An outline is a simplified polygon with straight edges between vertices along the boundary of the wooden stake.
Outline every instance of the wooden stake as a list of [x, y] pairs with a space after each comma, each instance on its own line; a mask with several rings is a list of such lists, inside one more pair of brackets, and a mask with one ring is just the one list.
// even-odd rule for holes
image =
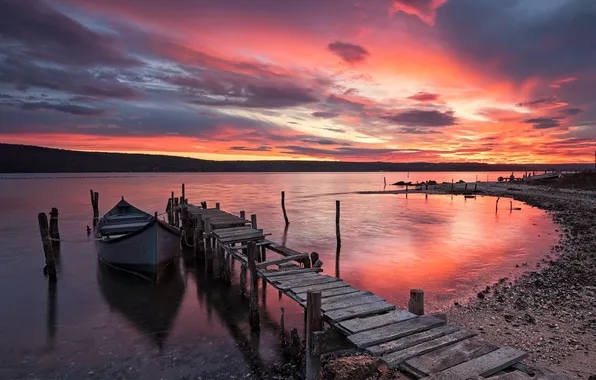
[[59, 213], [57, 208], [53, 207], [55, 208], [52, 208], [50, 214], [49, 231], [49, 235], [52, 240], [52, 245], [57, 248], [60, 244], [60, 237], [58, 221], [58, 217]]
[[410, 289], [410, 299], [408, 305], [409, 312], [418, 315], [424, 315], [424, 291], [421, 289]]
[[185, 192], [185, 185], [186, 184], [182, 183], [182, 189], [181, 204], [186, 204], [187, 202], [186, 203]]
[[202, 201], [204, 202], [201, 202], [201, 205], [203, 209], [207, 209], [207, 205], [206, 201]]
[[407, 194], [408, 190], [408, 186], [410, 185], [406, 184], [406, 190], [405, 190]]
[[496, 201], [496, 210], [498, 210], [498, 205], [500, 198], [499, 196]]
[[260, 319], [258, 301], [258, 281], [256, 263], [256, 253], [257, 255], [256, 246], [256, 242], [252, 241], [247, 243], [248, 257], [248, 263], [250, 274], [250, 288], [249, 311], [249, 322], [251, 327], [256, 330], [260, 330]]
[[257, 222], [257, 216], [256, 214], [252, 214], [251, 217], [251, 225], [253, 229], [258, 229]]
[[282, 343], [282, 347], [285, 346], [285, 311], [284, 307], [281, 307], [281, 311], [280, 328], [280, 334]]
[[336, 216], [335, 220], [336, 228], [336, 234], [337, 244], [340, 245], [341, 245], [340, 225], [340, 201], [338, 200], [336, 200]]
[[286, 211], [285, 204], [285, 191], [282, 191], [281, 194], [281, 204], [284, 218], [286, 226], [290, 223], [289, 222]]
[[170, 224], [173, 225], [175, 225], [175, 213], [174, 209], [175, 203], [175, 198], [173, 190], [171, 193], [170, 203], [171, 207], [170, 211], [171, 217], [170, 221], [171, 220]]
[[386, 177], [384, 177], [384, 186], [385, 188], [387, 184], [386, 180]]
[[178, 207], [179, 203], [179, 199], [178, 198], [174, 198], [174, 209], [175, 221], [174, 223], [176, 227], [179, 227], [180, 225], [180, 215]]
[[452, 183], [451, 190], [453, 193], [454, 187], [454, 181], [452, 178]]
[[319, 380], [321, 373], [321, 360], [320, 353], [315, 355], [313, 341], [313, 333], [321, 331], [323, 327], [322, 323], [321, 302], [321, 291], [307, 291], [306, 324], [306, 380]]
[[48, 221], [46, 213], [38, 213], [38, 224], [43, 245], [45, 260], [44, 274], [46, 274], [49, 278], [49, 280], [53, 282], [57, 280], [56, 270], [55, 263], [55, 258], [53, 252], [52, 243], [50, 239]]
[[514, 210], [513, 209], [512, 202], [510, 199], [510, 211]]
[[246, 214], [244, 210], [243, 210], [241, 211], [240, 212], [240, 218], [245, 219], [246, 219]]
[[96, 227], [99, 217], [99, 193], [97, 192], [93, 192], [93, 190], [90, 190], [91, 194], [91, 199], [93, 210], [93, 224], [94, 228]]
[[220, 203], [216, 203], [216, 209], [218, 209], [219, 211], [220, 207]]

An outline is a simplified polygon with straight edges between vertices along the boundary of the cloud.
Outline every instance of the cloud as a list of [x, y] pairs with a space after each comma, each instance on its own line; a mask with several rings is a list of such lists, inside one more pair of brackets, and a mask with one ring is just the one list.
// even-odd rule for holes
[[73, 19], [49, 6], [47, 2], [39, 0], [9, 0], [1, 2], [2, 18], [0, 24], [0, 33], [3, 39], [17, 41], [20, 45], [13, 45], [12, 49], [33, 59], [52, 62], [71, 66], [75, 65], [87, 67], [99, 65], [123, 67], [140, 66], [142, 62], [125, 54], [117, 45], [113, 38], [93, 31]]
[[65, 113], [81, 116], [98, 116], [106, 114], [106, 109], [101, 109], [71, 104], [53, 104], [46, 102], [31, 102], [29, 103], [22, 103], [20, 108], [26, 110], [35, 110], [44, 109], [53, 110]]
[[262, 146], [255, 147], [237, 146], [233, 146], [228, 148], [229, 150], [242, 151], [247, 151], [264, 152], [271, 151], [272, 148], [268, 146], [260, 145]]
[[567, 108], [569, 109], [564, 109], [560, 110], [560, 113], [565, 116], [569, 116], [576, 115], [583, 112], [583, 110], [579, 108]]
[[344, 61], [351, 64], [361, 62], [365, 60], [369, 56], [369, 52], [362, 47], [358, 45], [337, 41], [332, 43], [328, 44], [328, 49], [334, 54], [340, 57]]
[[546, 129], [555, 128], [560, 126], [559, 120], [556, 118], [543, 117], [539, 117], [537, 118], [533, 118], [524, 120], [524, 123], [531, 124], [533, 124], [533, 128], [536, 129]]
[[315, 136], [310, 136], [300, 139], [301, 142], [322, 145], [335, 145], [350, 146], [353, 144], [346, 142], [340, 142], [330, 139], [317, 137]]
[[432, 25], [435, 23], [436, 13], [437, 9], [444, 5], [448, 0], [393, 0], [389, 10], [394, 13], [399, 12], [403, 12], [407, 14], [414, 15], [426, 23]]
[[335, 112], [325, 111], [316, 111], [318, 112], [313, 112], [311, 115], [318, 118], [326, 118], [324, 119], [333, 118], [339, 116], [339, 114]]
[[454, 115], [453, 111], [449, 110], [449, 111], [442, 112], [435, 110], [419, 110], [415, 109], [398, 113], [392, 115], [382, 116], [382, 118], [401, 125], [416, 127], [438, 127], [449, 126], [457, 124], [458, 119]]
[[406, 134], [422, 135], [429, 134], [439, 134], [442, 132], [431, 129], [425, 129], [413, 128], [410, 127], [406, 128], [401, 128], [397, 133]]
[[560, 101], [558, 97], [553, 96], [551, 97], [542, 98], [530, 101], [522, 102], [516, 104], [517, 107], [524, 107], [536, 109], [543, 108], [555, 108], [568, 105], [566, 104], [568, 103]]
[[419, 101], [424, 102], [437, 101], [440, 96], [441, 95], [425, 92], [418, 92], [418, 93], [408, 97], [408, 99], [416, 100]]

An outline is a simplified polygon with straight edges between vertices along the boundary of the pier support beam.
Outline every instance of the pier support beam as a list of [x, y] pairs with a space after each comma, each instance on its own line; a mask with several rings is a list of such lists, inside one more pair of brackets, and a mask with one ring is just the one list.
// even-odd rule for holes
[[93, 227], [95, 228], [97, 224], [99, 217], [99, 193], [97, 192], [93, 192], [93, 190], [90, 190], [92, 207], [93, 209]]
[[48, 276], [48, 277], [51, 282], [55, 282], [57, 278], [55, 263], [55, 258], [53, 252], [52, 243], [50, 239], [48, 221], [46, 213], [38, 213], [38, 224], [40, 232], [43, 245], [45, 260], [44, 274]]
[[173, 191], [171, 192], [170, 205], [169, 220], [171, 225], [175, 225], [175, 209], [174, 207], [175, 203], [174, 199], [175, 199], [174, 193]]
[[410, 299], [408, 304], [408, 308], [409, 312], [418, 315], [424, 315], [424, 291], [421, 289], [410, 289]]
[[49, 235], [52, 240], [52, 243], [53, 247], [59, 247], [60, 245], [60, 237], [58, 221], [58, 217], [59, 213], [57, 208], [53, 207], [55, 208], [52, 208], [50, 214], [49, 231]]
[[178, 198], [174, 198], [174, 211], [175, 219], [174, 223], [176, 227], [180, 227], [180, 214], [178, 206], [179, 206], [179, 200]]
[[248, 250], [248, 263], [250, 274], [250, 287], [249, 310], [249, 322], [252, 329], [256, 330], [260, 330], [260, 320], [258, 300], [258, 282], [256, 262], [257, 248], [256, 243], [252, 241], [248, 243], [247, 252]]
[[182, 190], [181, 200], [181, 204], [186, 204], [188, 203], [185, 197], [185, 185], [183, 182], [182, 187], [181, 191]]
[[335, 219], [336, 229], [336, 233], [337, 245], [340, 246], [341, 246], [341, 242], [340, 225], [340, 201], [338, 200], [336, 200], [336, 215]]
[[307, 297], [306, 320], [306, 380], [319, 380], [321, 377], [321, 362], [320, 351], [315, 347], [314, 340], [315, 334], [322, 331], [323, 326], [322, 322], [321, 303], [321, 291], [307, 291]]
[[289, 221], [288, 219], [286, 210], [285, 205], [285, 191], [282, 191], [281, 194], [281, 205], [286, 226], [289, 225]]

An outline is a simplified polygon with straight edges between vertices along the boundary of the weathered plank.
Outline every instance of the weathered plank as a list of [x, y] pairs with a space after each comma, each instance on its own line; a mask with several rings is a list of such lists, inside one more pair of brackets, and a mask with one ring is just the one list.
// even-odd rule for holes
[[[533, 378], [529, 376], [522, 372], [518, 371], [514, 371], [509, 373], [498, 376], [492, 377], [489, 379], [494, 380], [524, 380], [531, 379]], [[537, 380], [542, 378], [536, 378]]]
[[[473, 338], [460, 341], [457, 343], [409, 360], [403, 364], [416, 369], [424, 376], [441, 371], [480, 356], [484, 355], [497, 349], [498, 347], [488, 343], [479, 338]], [[465, 333], [465, 331], [461, 331], [458, 333]], [[445, 337], [438, 339], [445, 339]]]
[[258, 240], [262, 239], [265, 236], [261, 233], [248, 233], [242, 235], [227, 237], [218, 239], [220, 242], [225, 244], [228, 243], [245, 241]]
[[525, 352], [509, 347], [503, 347], [484, 355], [476, 358], [427, 377], [427, 380], [458, 380], [465, 379], [469, 377], [478, 376], [487, 377], [522, 360], [528, 356]]
[[325, 312], [332, 311], [354, 306], [367, 304], [386, 301], [378, 296], [372, 295], [365, 295], [358, 297], [353, 297], [342, 300], [337, 300], [336, 302], [323, 304], [321, 309]]
[[417, 317], [417, 316], [404, 310], [395, 310], [388, 313], [365, 318], [360, 318], [344, 321], [338, 324], [339, 327], [351, 333], [356, 333], [389, 325]]
[[297, 294], [302, 293], [306, 293], [309, 289], [322, 291], [324, 290], [345, 287], [349, 287], [350, 285], [342, 281], [337, 281], [333, 282], [322, 284], [306, 286], [299, 287], [293, 288], [291, 290], [292, 292]]
[[[407, 348], [421, 344], [443, 336], [457, 332], [460, 329], [454, 325], [445, 325], [443, 326], [434, 328], [429, 330], [414, 334], [374, 346], [368, 347], [366, 350], [373, 355], [380, 356], [394, 352], [407, 349]], [[469, 336], [475, 335], [473, 333]]]
[[[304, 280], [316, 278], [318, 278], [321, 276], [319, 274], [313, 271], [314, 272], [305, 272], [292, 275], [278, 276], [271, 277], [267, 276], [266, 276], [273, 284], [299, 280]], [[290, 272], [292, 271], [287, 271]]]
[[[346, 295], [358, 292], [360, 292], [360, 290], [354, 288], [349, 286], [345, 287], [343, 287], [321, 290], [322, 294], [323, 302], [325, 302], [325, 299], [329, 297], [333, 297], [342, 295]], [[297, 297], [303, 300], [306, 300], [306, 292], [302, 292], [304, 293], [299, 293], [298, 292]]]
[[373, 293], [366, 291], [360, 291], [348, 294], [343, 294], [326, 297], [323, 301], [323, 305], [333, 303], [352, 298], [356, 298], [364, 296], [370, 296], [374, 295]]
[[443, 325], [446, 323], [439, 319], [429, 315], [425, 315], [417, 318], [409, 319], [405, 321], [396, 323], [378, 328], [357, 333], [348, 337], [349, 340], [359, 348], [363, 348], [387, 342], [392, 340]]
[[338, 310], [336, 310], [324, 313], [326, 317], [330, 319], [335, 322], [337, 322], [353, 318], [362, 317], [374, 314], [382, 313], [390, 310], [394, 310], [395, 306], [383, 301], [369, 304], [355, 306]]
[[284, 270], [275, 271], [267, 272], [262, 272], [264, 277], [271, 279], [276, 279], [279, 277], [289, 276], [293, 276], [310, 273], [314, 273], [322, 271], [322, 268], [302, 268], [304, 269]]
[[259, 268], [266, 268], [267, 266], [276, 265], [290, 261], [295, 261], [293, 260], [299, 261], [309, 257], [308, 253], [304, 253], [298, 255], [288, 256], [281, 258], [262, 262], [257, 264], [258, 269]]
[[298, 287], [302, 287], [311, 285], [315, 285], [342, 281], [334, 277], [321, 275], [318, 275], [314, 277], [310, 277], [302, 279], [296, 279], [285, 281], [281, 281], [275, 286], [281, 290], [285, 290]]

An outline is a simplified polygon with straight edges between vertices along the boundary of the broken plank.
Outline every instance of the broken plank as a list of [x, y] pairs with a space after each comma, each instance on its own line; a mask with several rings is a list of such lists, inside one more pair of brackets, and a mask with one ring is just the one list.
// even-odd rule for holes
[[476, 358], [427, 377], [427, 380], [459, 380], [477, 376], [487, 377], [524, 359], [528, 356], [525, 352], [509, 347], [503, 347], [484, 355]]
[[[434, 342], [438, 342], [438, 347], [432, 348], [425, 352], [420, 352], [415, 355], [410, 356], [405, 363], [401, 364], [400, 368], [409, 372], [418, 378], [426, 377], [430, 374], [439, 372], [475, 358], [489, 353], [497, 349], [498, 347], [487, 343], [479, 338], [470, 338], [468, 331], [462, 330], [462, 331], [442, 337], [430, 342], [425, 343], [419, 346], [429, 346]], [[395, 360], [394, 366], [398, 360], [404, 362], [404, 355], [400, 355], [400, 351], [389, 355]], [[405, 351], [417, 351], [413, 348]]]
[[300, 261], [310, 256], [306, 253], [302, 253], [304, 254], [295, 255], [284, 257], [277, 259], [261, 262], [257, 264], [257, 268], [261, 269], [271, 265], [276, 265], [290, 261]]
[[297, 294], [301, 293], [305, 293], [309, 290], [318, 291], [322, 291], [324, 290], [345, 287], [349, 287], [350, 285], [342, 281], [336, 281], [334, 282], [333, 282], [322, 284], [306, 286], [298, 287], [290, 289], [292, 292]]
[[429, 315], [424, 315], [419, 317], [396, 323], [378, 328], [357, 333], [348, 337], [348, 339], [359, 348], [364, 348], [383, 343], [418, 332], [430, 329], [434, 327], [442, 326], [446, 323], [439, 319]]
[[356, 333], [381, 327], [417, 317], [416, 315], [404, 310], [396, 310], [380, 315], [364, 318], [353, 319], [342, 322], [338, 324], [341, 328], [351, 333]]
[[373, 303], [378, 302], [382, 302], [386, 300], [374, 295], [364, 295], [366, 296], [354, 297], [348, 298], [344, 300], [338, 300], [337, 302], [329, 303], [322, 305], [323, 312], [326, 312], [345, 308], [360, 305]]
[[[406, 349], [432, 340], [459, 331], [458, 327], [454, 325], [446, 325], [438, 327], [429, 330], [414, 334], [374, 346], [369, 347], [365, 350], [375, 356], [382, 356], [394, 352]], [[469, 336], [475, 335], [474, 333]]]
[[[342, 287], [330, 289], [321, 290], [322, 296], [322, 302], [325, 302], [326, 297], [333, 297], [343, 295], [348, 295], [353, 293], [360, 292], [360, 290], [354, 288], [349, 286], [345, 287]], [[305, 301], [307, 296], [306, 292], [301, 293], [297, 293], [297, 297]]]
[[336, 310], [324, 313], [325, 317], [333, 321], [333, 322], [337, 322], [353, 318], [366, 316], [376, 314], [395, 309], [395, 306], [384, 301], [368, 304], [355, 306], [338, 310]]
[[[532, 379], [531, 377], [522, 372], [518, 371], [514, 371], [509, 373], [498, 376], [492, 377], [489, 379], [494, 380], [525, 380]], [[542, 378], [538, 378], [536, 379], [540, 379]]]
[[280, 277], [296, 275], [310, 273], [314, 273], [322, 271], [322, 268], [302, 268], [304, 269], [284, 270], [266, 272], [262, 272], [262, 273], [266, 278], [273, 279]]

